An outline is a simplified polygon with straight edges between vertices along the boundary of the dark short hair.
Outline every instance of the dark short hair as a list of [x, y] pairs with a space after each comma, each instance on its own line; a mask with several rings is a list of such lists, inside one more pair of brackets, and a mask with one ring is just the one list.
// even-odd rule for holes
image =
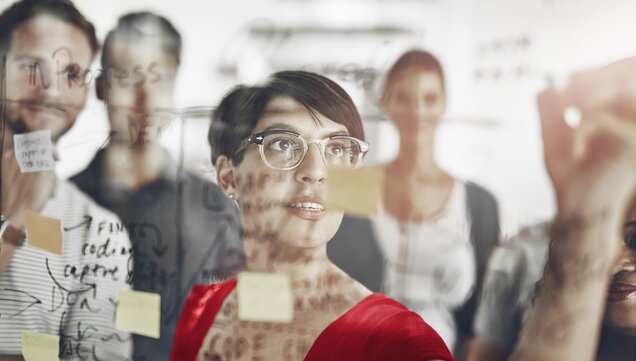
[[384, 88], [386, 89], [391, 82], [406, 69], [418, 69], [422, 71], [429, 71], [437, 74], [442, 82], [442, 89], [445, 89], [445, 79], [443, 70], [440, 61], [431, 53], [427, 51], [419, 49], [413, 49], [400, 56], [390, 69], [387, 74]]
[[108, 33], [104, 41], [101, 59], [101, 64], [104, 69], [108, 67], [109, 45], [113, 40], [120, 39], [128, 40], [131, 39], [137, 40], [152, 37], [158, 38], [162, 49], [165, 53], [173, 55], [179, 64], [180, 60], [182, 45], [182, 40], [180, 34], [169, 20], [162, 16], [146, 11], [125, 14], [118, 19], [117, 26]]
[[87, 37], [91, 48], [92, 54], [95, 55], [99, 49], [99, 45], [93, 24], [84, 17], [71, 1], [67, 0], [22, 0], [13, 4], [0, 15], [0, 57], [7, 55], [10, 47], [11, 38], [15, 29], [25, 22], [39, 15], [49, 15], [73, 25], [81, 30]]
[[237, 86], [225, 95], [213, 113], [212, 120], [208, 135], [208, 140], [211, 147], [212, 162], [214, 163], [218, 156], [223, 155], [227, 156], [237, 164], [242, 161], [243, 152], [235, 154], [242, 140], [249, 136], [253, 131], [271, 99], [277, 96], [289, 96], [304, 106], [318, 122], [317, 113], [321, 114], [327, 118], [346, 127], [351, 136], [364, 140], [364, 132], [361, 117], [353, 101], [343, 88], [331, 80], [321, 75], [304, 71], [284, 71], [273, 74], [265, 84], [260, 86]]

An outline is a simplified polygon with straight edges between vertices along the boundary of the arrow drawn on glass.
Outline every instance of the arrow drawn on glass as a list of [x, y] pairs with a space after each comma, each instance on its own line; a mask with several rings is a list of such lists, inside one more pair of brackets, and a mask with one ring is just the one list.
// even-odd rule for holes
[[[11, 318], [17, 316], [36, 304], [42, 304], [41, 300], [26, 292], [19, 290], [5, 288], [4, 291], [6, 291], [24, 294], [30, 298], [29, 300], [16, 299], [10, 298], [0, 298], [0, 301], [12, 302], [17, 303], [25, 304], [25, 307], [18, 312], [12, 315], [10, 315], [6, 318]], [[7, 295], [3, 291], [3, 296]], [[0, 313], [0, 319], [2, 316]]]
[[84, 215], [84, 221], [81, 223], [75, 226], [68, 227], [64, 227], [64, 231], [66, 232], [67, 231], [73, 230], [81, 227], [85, 225], [86, 226], [85, 228], [87, 232], [89, 230], [93, 220], [92, 216]]

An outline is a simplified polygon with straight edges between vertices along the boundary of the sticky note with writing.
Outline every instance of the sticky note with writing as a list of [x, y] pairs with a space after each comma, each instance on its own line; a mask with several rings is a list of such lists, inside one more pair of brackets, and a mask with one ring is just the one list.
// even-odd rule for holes
[[277, 323], [290, 323], [293, 319], [293, 297], [291, 287], [291, 280], [289, 275], [281, 273], [240, 272], [237, 277], [238, 319], [244, 321], [274, 322]]
[[117, 294], [116, 327], [117, 329], [149, 337], [156, 338], [160, 338], [160, 315], [161, 297], [159, 294], [129, 290], [119, 290]]
[[22, 173], [51, 170], [55, 170], [55, 163], [53, 157], [51, 134], [51, 130], [43, 130], [22, 134], [14, 134], [14, 148], [16, 159]]
[[325, 188], [325, 206], [329, 209], [344, 211], [353, 215], [370, 217], [377, 214], [379, 202], [382, 200], [382, 195], [384, 187], [384, 172], [383, 168], [377, 167], [365, 167], [353, 170], [347, 168], [337, 167], [329, 167], [327, 170], [327, 180]]
[[59, 336], [50, 335], [37, 332], [22, 331], [21, 336], [21, 345], [22, 355], [26, 361], [46, 361], [59, 360]]
[[28, 210], [25, 215], [25, 225], [27, 240], [29, 246], [36, 247], [60, 255], [62, 254], [62, 237], [61, 224], [60, 220], [42, 215], [36, 212]]

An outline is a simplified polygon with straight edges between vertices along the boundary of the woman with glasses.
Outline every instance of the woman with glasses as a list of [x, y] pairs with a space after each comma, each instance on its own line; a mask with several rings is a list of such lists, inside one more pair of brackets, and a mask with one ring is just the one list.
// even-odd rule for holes
[[374, 224], [386, 261], [383, 290], [389, 295], [421, 315], [440, 335], [449, 347], [460, 353], [464, 341], [471, 331], [472, 316], [479, 283], [491, 251], [498, 242], [499, 232], [497, 203], [491, 194], [477, 185], [456, 179], [439, 166], [434, 153], [437, 130], [446, 107], [445, 80], [441, 64], [435, 56], [425, 50], [411, 50], [400, 56], [386, 75], [381, 103], [382, 107], [400, 133], [399, 155], [385, 167], [385, 186], [383, 206]]
[[454, 360], [442, 340], [419, 316], [387, 297], [373, 293], [335, 266], [326, 256], [326, 244], [337, 231], [343, 216], [342, 212], [326, 209], [323, 198], [328, 166], [358, 168], [369, 145], [365, 142], [361, 119], [350, 97], [334, 82], [320, 75], [299, 71], [287, 71], [274, 74], [264, 86], [239, 86], [226, 95], [214, 113], [209, 137], [219, 185], [229, 197], [235, 199], [240, 207], [246, 257], [246, 271], [284, 274], [290, 276], [293, 299], [293, 319], [288, 323], [267, 323], [239, 320], [237, 311], [238, 303], [235, 279], [220, 284], [194, 287], [181, 314], [171, 360]]

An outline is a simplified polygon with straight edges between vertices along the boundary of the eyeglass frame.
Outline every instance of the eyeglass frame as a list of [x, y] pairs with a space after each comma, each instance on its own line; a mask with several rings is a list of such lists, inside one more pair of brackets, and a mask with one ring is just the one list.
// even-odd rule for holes
[[[276, 129], [252, 134], [241, 141], [238, 148], [234, 153], [233, 157], [251, 144], [255, 144], [259, 146], [259, 153], [262, 161], [270, 168], [278, 170], [292, 170], [298, 167], [304, 160], [309, 150], [309, 145], [316, 144], [319, 146], [321, 157], [325, 165], [327, 165], [324, 153], [325, 149], [324, 145], [327, 141], [335, 139], [340, 139], [344, 138], [355, 141], [359, 146], [362, 154], [358, 159], [355, 165], [350, 169], [357, 169], [365, 155], [369, 150], [370, 146], [369, 143], [354, 137], [346, 135], [337, 135], [331, 136], [321, 139], [306, 139], [300, 134], [293, 131], [281, 129], [275, 130]], [[297, 164], [291, 167], [284, 168], [274, 167], [267, 161], [263, 150], [264, 146], [263, 142], [266, 136], [272, 134], [286, 134], [295, 136], [301, 139], [304, 146], [303, 154]]]

